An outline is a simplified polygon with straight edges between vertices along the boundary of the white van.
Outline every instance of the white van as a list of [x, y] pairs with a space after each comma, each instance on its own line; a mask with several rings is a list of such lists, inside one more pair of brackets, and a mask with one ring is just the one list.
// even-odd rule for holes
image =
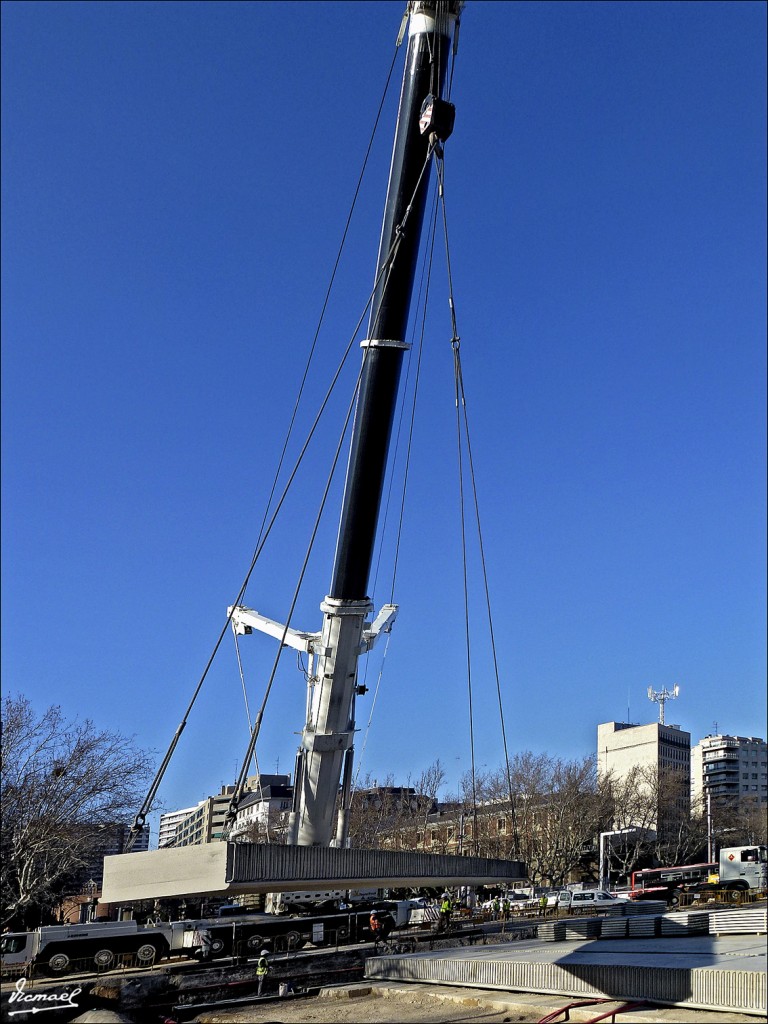
[[566, 889], [558, 894], [558, 908], [575, 910], [580, 908], [597, 909], [604, 908], [610, 905], [615, 905], [621, 898], [602, 890], [593, 890], [572, 892]]

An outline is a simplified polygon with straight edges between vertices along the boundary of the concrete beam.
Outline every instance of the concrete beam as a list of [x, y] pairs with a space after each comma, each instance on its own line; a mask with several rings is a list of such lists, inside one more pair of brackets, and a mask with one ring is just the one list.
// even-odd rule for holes
[[206, 893], [227, 893], [226, 872], [228, 844], [218, 842], [175, 849], [139, 852], [105, 857], [101, 902], [121, 903], [166, 897], [185, 896]]
[[104, 859], [103, 902], [121, 903], [166, 897], [330, 889], [340, 888], [502, 884], [526, 877], [521, 862], [409, 852], [215, 842], [198, 846], [111, 856]]

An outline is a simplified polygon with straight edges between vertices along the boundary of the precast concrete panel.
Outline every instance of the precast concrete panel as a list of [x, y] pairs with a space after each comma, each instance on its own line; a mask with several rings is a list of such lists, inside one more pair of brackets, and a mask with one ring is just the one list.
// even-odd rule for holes
[[366, 960], [366, 978], [380, 980], [403, 981], [587, 997], [592, 996], [624, 1001], [645, 1000], [655, 1003], [719, 1011], [764, 1014], [766, 1009], [765, 949], [720, 946], [709, 949], [706, 944], [690, 947], [690, 953], [683, 953], [680, 944], [653, 953], [666, 940], [647, 940], [647, 952], [622, 952], [627, 947], [609, 942], [582, 943], [579, 947], [561, 952], [548, 943], [524, 943], [529, 948], [512, 952], [500, 947], [487, 947], [481, 952], [472, 950], [398, 956], [384, 956]]
[[173, 849], [124, 854], [105, 857], [101, 903], [122, 903], [137, 900], [190, 895], [198, 893], [215, 893], [226, 892], [228, 843], [212, 843]]
[[102, 903], [121, 903], [167, 897], [300, 890], [369, 887], [392, 887], [426, 885], [473, 885], [508, 882], [524, 878], [524, 867], [520, 862], [406, 852], [214, 842], [195, 846], [105, 857]]

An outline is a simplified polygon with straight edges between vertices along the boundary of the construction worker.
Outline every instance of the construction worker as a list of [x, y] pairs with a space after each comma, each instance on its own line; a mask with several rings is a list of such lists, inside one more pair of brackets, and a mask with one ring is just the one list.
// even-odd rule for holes
[[267, 958], [269, 951], [265, 949], [262, 949], [257, 965], [256, 972], [258, 981], [257, 996], [261, 996], [264, 982], [270, 970], [270, 966]]
[[500, 911], [501, 905], [498, 896], [493, 898], [492, 906], [493, 920], [498, 920], [500, 915]]
[[545, 916], [547, 907], [548, 900], [546, 895], [541, 895], [539, 902], [539, 916]]
[[510, 901], [506, 895], [502, 901], [502, 921], [508, 921], [510, 916], [510, 912], [511, 906]]
[[193, 945], [198, 947], [198, 956], [201, 961], [209, 961], [212, 957], [212, 952], [213, 940], [210, 928], [200, 927], [193, 932]]
[[440, 909], [440, 925], [441, 929], [449, 930], [450, 922], [452, 910], [452, 903], [451, 898], [448, 892], [444, 892], [442, 898]]

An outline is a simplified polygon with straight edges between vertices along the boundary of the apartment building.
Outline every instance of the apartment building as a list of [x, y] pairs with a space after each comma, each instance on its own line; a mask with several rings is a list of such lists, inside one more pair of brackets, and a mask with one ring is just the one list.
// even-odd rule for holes
[[[173, 838], [166, 842], [166, 846], [179, 847], [206, 843], [222, 840], [225, 820], [235, 789], [235, 785], [225, 785], [217, 795], [207, 797], [176, 822]], [[290, 785], [290, 775], [262, 775], [247, 777], [244, 793], [249, 794], [262, 791], [271, 787], [286, 786]], [[183, 814], [179, 811], [167, 816]]]
[[162, 814], [159, 821], [158, 842], [158, 848], [161, 848], [174, 845], [175, 838], [178, 827], [182, 821], [196, 810], [196, 807], [190, 807]]
[[763, 738], [723, 735], [708, 735], [691, 749], [691, 798], [693, 806], [701, 806], [709, 795], [718, 802], [726, 800], [743, 805], [750, 803], [765, 805], [768, 801], [768, 746]]

